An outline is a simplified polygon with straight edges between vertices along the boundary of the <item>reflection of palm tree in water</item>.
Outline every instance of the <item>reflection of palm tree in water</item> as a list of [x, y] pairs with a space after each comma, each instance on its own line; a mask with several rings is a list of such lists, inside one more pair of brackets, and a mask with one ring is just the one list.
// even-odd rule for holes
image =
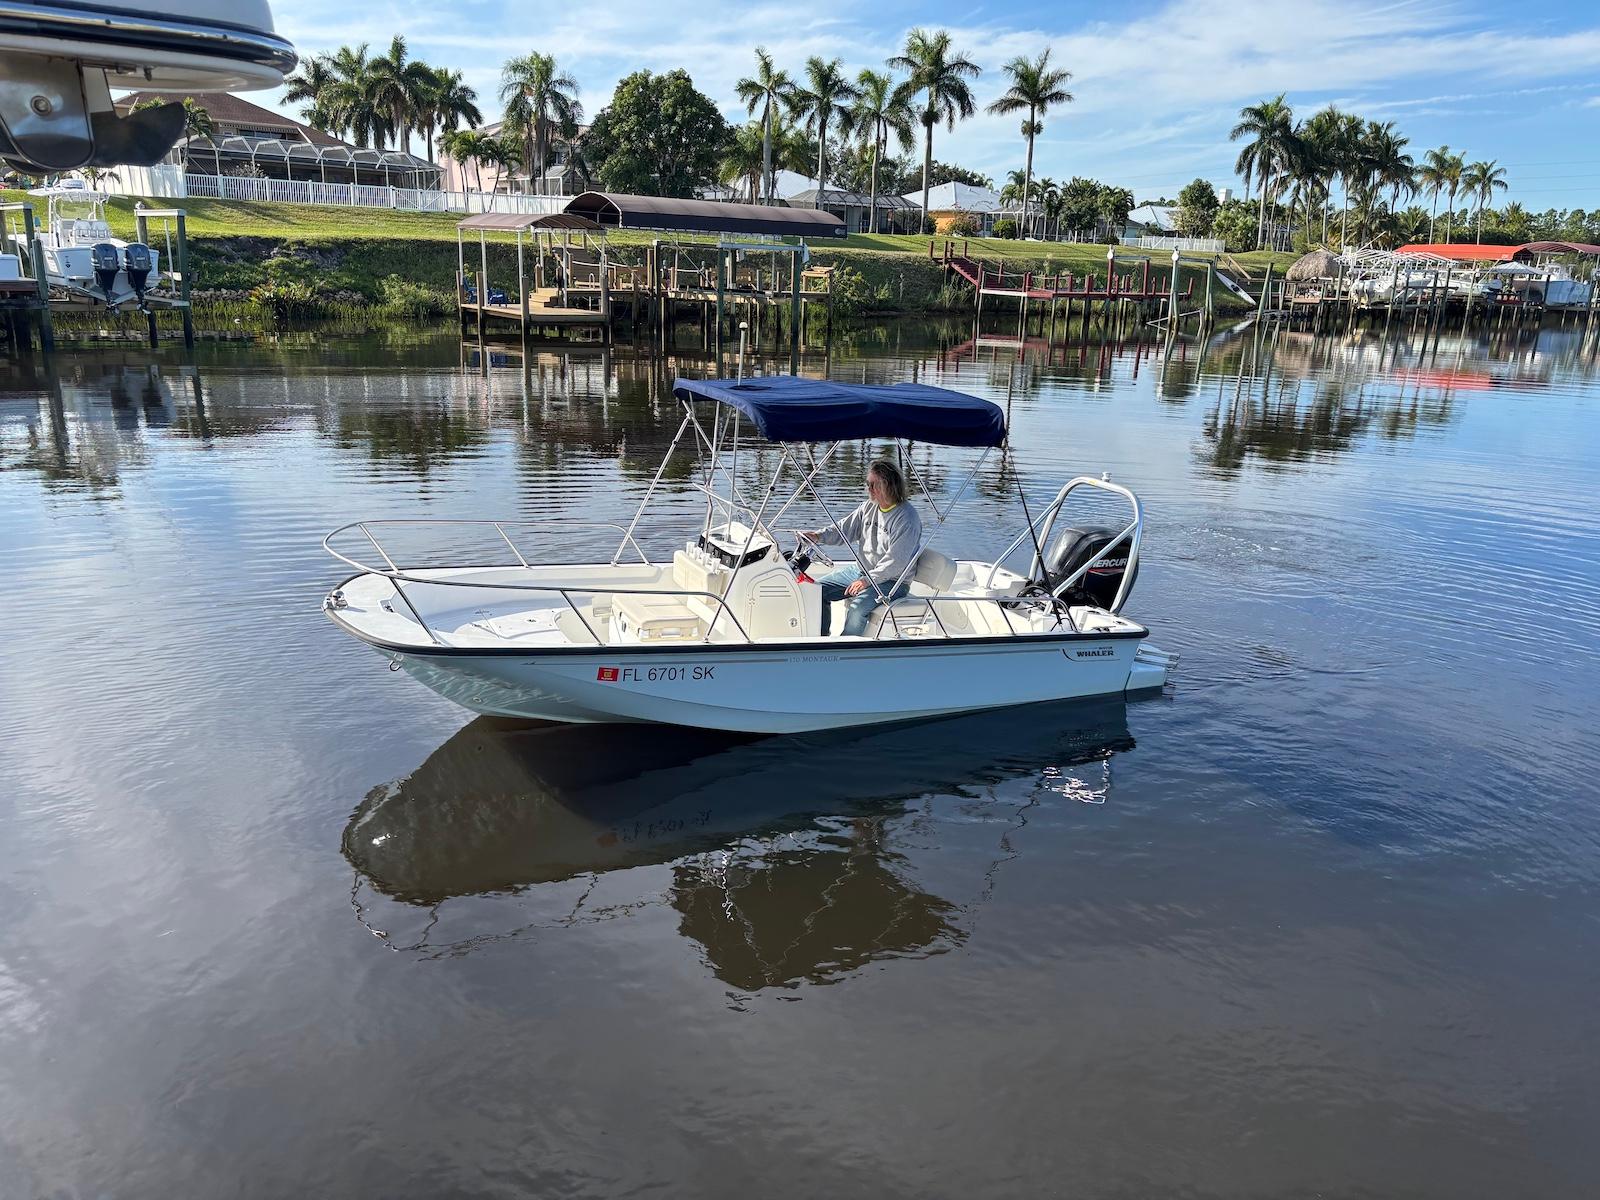
[[[973, 906], [990, 894], [996, 870], [1019, 852], [1014, 840], [1034, 806], [1059, 788], [1061, 768], [1086, 761], [1101, 763], [1130, 745], [1123, 703], [1056, 705], [887, 729], [758, 739], [649, 726], [527, 727], [481, 719], [464, 728], [406, 780], [373, 791], [345, 829], [344, 852], [357, 871], [351, 898], [359, 918], [393, 949], [431, 955], [461, 953], [483, 942], [603, 920], [665, 902], [679, 911], [679, 931], [700, 945], [713, 973], [741, 991], [841, 978], [878, 959], [938, 954], [963, 942]], [[974, 900], [962, 905], [928, 892], [918, 881], [920, 857], [897, 848], [913, 798], [986, 796], [984, 824], [1006, 811], [995, 792], [1001, 782], [1033, 774], [1039, 779], [1008, 817], [997, 857], [988, 853]], [[493, 894], [523, 915], [502, 929], [459, 937], [448, 929], [453, 898]], [[628, 893], [629, 885], [655, 878], [626, 868], [670, 864], [667, 892]], [[428, 913], [422, 928], [408, 937], [397, 930], [417, 908]], [[386, 919], [378, 915], [379, 896], [395, 903]], [[463, 910], [481, 920], [482, 904]]]

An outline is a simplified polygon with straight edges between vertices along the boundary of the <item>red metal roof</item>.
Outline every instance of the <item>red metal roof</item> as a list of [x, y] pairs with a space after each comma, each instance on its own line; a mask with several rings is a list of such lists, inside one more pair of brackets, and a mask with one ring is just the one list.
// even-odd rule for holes
[[1511, 261], [1519, 257], [1526, 257], [1528, 248], [1519, 246], [1465, 244], [1448, 243], [1444, 244], [1412, 244], [1401, 246], [1396, 253], [1403, 254], [1427, 254], [1442, 258], [1463, 261]]

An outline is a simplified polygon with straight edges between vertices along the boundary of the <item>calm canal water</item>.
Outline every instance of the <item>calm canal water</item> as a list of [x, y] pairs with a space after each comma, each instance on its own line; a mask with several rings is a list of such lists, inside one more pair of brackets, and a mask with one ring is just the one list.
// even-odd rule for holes
[[[1015, 477], [1040, 504], [1072, 473], [1109, 470], [1147, 503], [1146, 559], [1128, 611], [1184, 659], [1166, 696], [1145, 703], [1057, 706], [847, 735], [745, 740], [674, 731], [540, 728], [471, 720], [330, 627], [317, 604], [340, 574], [318, 539], [345, 520], [386, 516], [627, 518], [674, 428], [670, 374], [705, 374], [705, 359], [583, 349], [466, 360], [452, 337], [408, 334], [203, 348], [196, 362], [134, 350], [64, 352], [53, 369], [0, 367], [0, 1064], [0, 1197], [1107, 1196], [1559, 1197], [1593, 1195], [1600, 1114], [1600, 690], [1593, 679], [1600, 638], [1600, 380], [1594, 353], [1572, 329], [1489, 338], [1234, 336], [1173, 356], [1098, 338], [1052, 351], [963, 344], [967, 334], [908, 324], [846, 334], [803, 367], [850, 380], [932, 380], [1008, 404], [1014, 438], [937, 536], [950, 554], [980, 554], [1016, 528]], [[664, 512], [691, 513], [694, 499], [672, 479]]]

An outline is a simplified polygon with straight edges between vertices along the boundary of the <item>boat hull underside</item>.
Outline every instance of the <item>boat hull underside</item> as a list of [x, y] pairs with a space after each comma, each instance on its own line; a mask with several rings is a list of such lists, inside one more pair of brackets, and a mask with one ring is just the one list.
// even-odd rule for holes
[[650, 722], [759, 733], [788, 733], [918, 719], [993, 708], [1159, 688], [1166, 674], [1138, 660], [1139, 638], [1118, 637], [1092, 640], [1019, 639], [1018, 644], [929, 644], [778, 650], [759, 648], [665, 654], [609, 649], [603, 654], [441, 655], [380, 650], [409, 675], [454, 702], [481, 714], [578, 723]]

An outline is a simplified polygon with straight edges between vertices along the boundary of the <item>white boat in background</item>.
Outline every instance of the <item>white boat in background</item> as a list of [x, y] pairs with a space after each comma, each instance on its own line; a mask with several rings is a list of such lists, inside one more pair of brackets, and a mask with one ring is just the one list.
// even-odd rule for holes
[[[113, 235], [104, 210], [108, 195], [90, 188], [81, 181], [70, 180], [62, 184], [30, 190], [29, 195], [46, 199], [45, 225], [38, 235], [43, 253], [46, 280], [51, 288], [70, 297], [91, 299], [113, 309], [142, 305], [146, 294], [163, 283], [159, 251], [140, 242], [128, 242]], [[28, 253], [25, 237], [20, 232], [11, 234], [12, 247], [20, 256]]]
[[[926, 543], [901, 578], [910, 594], [879, 606], [862, 636], [821, 635], [821, 590], [805, 571], [809, 542], [792, 557], [780, 552], [780, 520], [806, 497], [838, 528], [814, 484], [842, 444], [868, 439], [980, 449], [982, 454], [950, 501], [953, 505], [1006, 434], [1003, 412], [988, 401], [925, 385], [859, 386], [783, 376], [731, 381], [676, 381], [685, 416], [630, 526], [608, 526], [620, 535], [608, 560], [552, 565], [528, 550], [530, 536], [562, 522], [355, 522], [327, 535], [324, 548], [357, 571], [326, 596], [323, 609], [333, 622], [439, 693], [478, 713], [573, 722], [652, 722], [751, 732], [793, 732], [897, 721], [1069, 698], [1118, 695], [1161, 688], [1176, 658], [1146, 646], [1147, 629], [1120, 614], [1137, 574], [1143, 512], [1133, 492], [1104, 478], [1077, 476], [993, 558], [953, 560]], [[694, 446], [704, 517], [666, 561], [651, 561], [633, 535], [686, 434]], [[737, 482], [741, 423], [766, 442], [771, 468], [758, 501], [744, 499]], [[1125, 503], [1128, 516], [1115, 525], [1071, 524], [1066, 513], [1091, 494]], [[443, 534], [448, 544], [414, 562], [394, 546], [399, 535]], [[499, 555], [467, 565], [432, 565], [441, 559], [459, 564], [474, 534], [500, 544]], [[794, 485], [788, 500], [774, 506], [776, 487], [787, 477]], [[1020, 569], [1005, 564], [1019, 550], [1028, 558]]]
[[1481, 295], [1492, 303], [1511, 301], [1539, 306], [1556, 311], [1588, 308], [1593, 285], [1576, 279], [1565, 265], [1552, 261], [1533, 265], [1515, 262], [1501, 263], [1487, 269], [1479, 286]]

